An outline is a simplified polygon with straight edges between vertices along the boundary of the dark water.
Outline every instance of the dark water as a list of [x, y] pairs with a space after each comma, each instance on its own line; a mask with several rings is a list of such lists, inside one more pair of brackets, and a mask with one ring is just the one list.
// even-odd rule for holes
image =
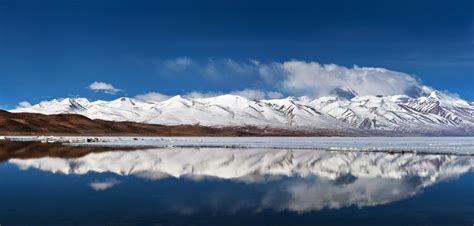
[[474, 160], [469, 156], [410, 155], [374, 153], [341, 153], [314, 151], [280, 150], [175, 149], [120, 152], [107, 152], [66, 159], [56, 158], [10, 159], [0, 164], [0, 222], [1, 226], [16, 225], [470, 225], [474, 225]]

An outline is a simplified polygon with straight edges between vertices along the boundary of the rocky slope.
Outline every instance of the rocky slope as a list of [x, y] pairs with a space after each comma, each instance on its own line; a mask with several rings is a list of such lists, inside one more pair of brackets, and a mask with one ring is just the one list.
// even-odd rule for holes
[[320, 130], [316, 131], [293, 130], [269, 128], [241, 127], [235, 127], [215, 128], [196, 125], [161, 125], [130, 122], [120, 122], [101, 120], [97, 119], [93, 120], [81, 115], [71, 113], [46, 115], [37, 113], [12, 113], [0, 110], [0, 135], [59, 135], [102, 136], [339, 136], [348, 135], [348, 133], [344, 133]]

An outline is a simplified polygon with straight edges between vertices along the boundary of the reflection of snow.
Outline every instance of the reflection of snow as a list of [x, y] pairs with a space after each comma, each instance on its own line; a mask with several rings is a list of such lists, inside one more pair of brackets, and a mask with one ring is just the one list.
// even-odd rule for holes
[[[127, 152], [120, 151], [90, 154], [76, 159], [46, 158], [19, 160], [13, 159], [8, 161], [23, 169], [34, 168], [46, 171], [68, 174], [86, 174], [90, 172], [113, 173], [120, 175], [132, 175], [153, 180], [158, 180], [169, 177], [184, 177], [199, 180], [203, 178], [218, 178], [235, 181], [239, 181], [258, 186], [267, 183], [275, 184], [267, 188], [255, 208], [270, 208], [279, 210], [306, 211], [327, 208], [339, 208], [354, 205], [359, 207], [379, 205], [407, 198], [438, 182], [457, 177], [473, 169], [474, 156], [397, 154], [350, 152], [332, 152], [312, 150], [255, 149], [173, 148], [171, 149], [153, 149]], [[104, 181], [90, 184], [96, 190], [103, 190], [115, 185], [119, 181]]]
[[344, 175], [352, 175], [358, 178], [373, 178], [377, 177], [398, 179], [411, 176], [416, 176], [433, 180], [458, 175], [471, 169], [474, 164], [474, 157], [468, 156], [442, 155], [393, 154], [375, 153], [347, 152], [332, 152], [313, 150], [298, 150], [252, 149], [230, 149], [208, 148], [195, 149], [191, 148], [173, 148], [171, 149], [152, 149], [136, 151], [118, 151], [99, 153], [93, 153], [80, 158], [68, 159], [46, 157], [37, 159], [12, 159], [8, 161], [15, 164], [22, 168], [37, 168], [42, 170], [67, 174], [85, 174], [91, 172], [109, 172], [121, 175], [138, 175], [149, 178], [158, 179], [168, 176], [177, 177], [187, 176], [198, 177], [206, 176], [228, 179], [254, 180], [258, 176], [266, 175], [297, 176], [305, 177], [312, 175], [335, 180]]
[[106, 190], [120, 183], [121, 182], [115, 179], [106, 179], [108, 180], [100, 181], [95, 181], [89, 184], [90, 187], [94, 190], [99, 191]]

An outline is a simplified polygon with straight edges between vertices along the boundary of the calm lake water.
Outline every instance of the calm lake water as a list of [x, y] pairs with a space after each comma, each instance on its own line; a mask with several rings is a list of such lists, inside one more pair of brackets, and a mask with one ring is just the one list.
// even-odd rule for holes
[[10, 158], [0, 163], [0, 222], [1, 226], [16, 225], [470, 225], [474, 225], [474, 157], [463, 155], [434, 155], [370, 153], [364, 152], [332, 152], [317, 150], [279, 149], [169, 148], [126, 151], [108, 151], [63, 158], [49, 155], [32, 157]]

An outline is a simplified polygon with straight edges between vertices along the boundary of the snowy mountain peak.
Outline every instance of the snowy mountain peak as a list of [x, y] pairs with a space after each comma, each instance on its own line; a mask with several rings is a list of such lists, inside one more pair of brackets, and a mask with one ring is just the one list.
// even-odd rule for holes
[[71, 108], [72, 109], [80, 111], [85, 110], [86, 108], [80, 104], [78, 100], [73, 99], [69, 99], [69, 103]]
[[164, 101], [174, 102], [179, 101], [177, 102], [182, 101], [189, 101], [189, 99], [180, 95], [175, 95], [177, 96], [174, 96]]
[[204, 102], [212, 102], [216, 104], [218, 103], [227, 104], [233, 103], [238, 104], [245, 104], [249, 102], [250, 102], [250, 100], [244, 97], [232, 94], [224, 94], [226, 95], [215, 96], [217, 97], [202, 98], [201, 100]]
[[[246, 126], [269, 127], [291, 129], [323, 129], [348, 131], [360, 130], [380, 133], [391, 132], [402, 134], [454, 134], [461, 135], [474, 134], [474, 107], [471, 103], [449, 94], [433, 90], [424, 96], [415, 98], [407, 95], [381, 96], [361, 96], [350, 90], [340, 89], [338, 95], [329, 96], [313, 99], [306, 97], [289, 97], [282, 99], [260, 100], [250, 100], [244, 97], [230, 94], [205, 98], [191, 98], [178, 95], [161, 102], [145, 102], [126, 97], [110, 101], [96, 101], [90, 102], [84, 98], [67, 98], [59, 100], [45, 101], [32, 106], [22, 107], [12, 110], [12, 112], [33, 112], [47, 114], [70, 113], [81, 114], [90, 118], [117, 121], [133, 121], [146, 123], [172, 125], [183, 124], [198, 124], [206, 126]], [[341, 95], [351, 94], [342, 98]]]
[[133, 99], [128, 97], [122, 97], [120, 98], [119, 98], [110, 102], [115, 103], [126, 104], [131, 105], [137, 105], [135, 104], [136, 100]]
[[165, 108], [170, 107], [168, 108], [181, 107], [191, 107], [194, 103], [195, 102], [191, 99], [184, 97], [180, 95], [177, 95], [161, 102], [158, 102], [157, 105], [160, 106], [162, 107], [160, 108]]
[[440, 99], [439, 94], [435, 91], [433, 91], [433, 93], [432, 91], [428, 97], [434, 99], [439, 100]]

